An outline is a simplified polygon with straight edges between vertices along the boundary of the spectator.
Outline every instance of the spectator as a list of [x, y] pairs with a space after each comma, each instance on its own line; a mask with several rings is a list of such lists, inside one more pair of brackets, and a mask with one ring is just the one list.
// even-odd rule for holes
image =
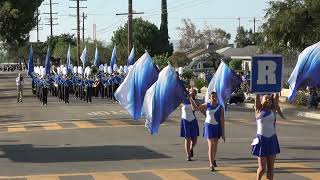
[[308, 107], [312, 109], [312, 108], [317, 109], [318, 105], [318, 95], [316, 89], [317, 88], [311, 87], [309, 88], [309, 92], [310, 98], [308, 103]]
[[23, 94], [23, 87], [24, 83], [23, 76], [19, 73], [18, 77], [16, 78], [17, 92], [17, 102], [22, 102]]

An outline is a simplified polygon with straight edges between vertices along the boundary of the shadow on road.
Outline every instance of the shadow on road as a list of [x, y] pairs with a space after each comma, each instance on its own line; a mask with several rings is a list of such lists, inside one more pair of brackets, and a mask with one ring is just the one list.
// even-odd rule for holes
[[[0, 89], [0, 92], [9, 91], [11, 91], [15, 93], [17, 92], [17, 88], [8, 88], [4, 89]], [[22, 90], [26, 91], [30, 91], [30, 93], [32, 88], [30, 87], [31, 88], [28, 87], [24, 87], [24, 89]]]
[[298, 150], [304, 150], [302, 151], [309, 150], [316, 151], [320, 151], [320, 147], [318, 146], [281, 146], [281, 148], [291, 149]]
[[22, 116], [20, 115], [0, 115], [0, 123], [9, 122], [17, 122], [22, 121]]
[[170, 158], [170, 157], [160, 153], [154, 151], [142, 146], [118, 145], [95, 146], [87, 147], [35, 147], [29, 144], [22, 144], [20, 145], [0, 145], [0, 149], [3, 153], [0, 158], [7, 158], [14, 162], [41, 163], [73, 162], [100, 161], [115, 161], [141, 159], [155, 159]]

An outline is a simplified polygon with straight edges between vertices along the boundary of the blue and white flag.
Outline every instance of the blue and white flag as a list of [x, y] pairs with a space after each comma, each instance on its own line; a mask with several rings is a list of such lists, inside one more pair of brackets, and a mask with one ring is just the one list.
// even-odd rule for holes
[[320, 85], [320, 77], [319, 79], [320, 73], [320, 60], [319, 62], [320, 56], [320, 42], [308, 47], [300, 53], [297, 63], [288, 81], [290, 89], [290, 92], [288, 98], [289, 102], [291, 102], [295, 99], [297, 92], [301, 86], [304, 88], [308, 86], [311, 87], [319, 87]]
[[51, 56], [50, 49], [48, 46], [47, 53], [45, 63], [45, 74], [49, 75], [48, 74], [50, 73], [51, 65]]
[[134, 47], [133, 47], [130, 53], [128, 60], [128, 66], [135, 64], [134, 63]]
[[97, 67], [99, 67], [99, 59], [97, 46], [95, 52], [95, 56], [94, 65]]
[[206, 102], [209, 102], [209, 96], [212, 92], [216, 92], [217, 97], [218, 99], [218, 103], [224, 107], [226, 110], [226, 105], [228, 102], [231, 96], [232, 92], [234, 92], [236, 88], [240, 85], [242, 81], [240, 76], [238, 75], [232, 70], [227, 66], [227, 64], [222, 61], [221, 62], [214, 76], [211, 80], [206, 93], [206, 97], [205, 98]]
[[116, 65], [116, 46], [114, 46], [112, 53], [110, 62], [110, 66], [113, 67], [114, 65], [115, 63]]
[[67, 68], [69, 72], [71, 69], [71, 51], [70, 46], [69, 44], [67, 55]]
[[146, 119], [145, 125], [149, 130], [151, 134], [157, 134], [160, 126], [179, 105], [181, 104], [182, 100], [186, 98], [186, 90], [184, 86], [174, 68], [170, 65], [166, 66], [160, 73], [157, 81], [150, 87], [146, 93], [142, 109], [142, 112]]
[[28, 63], [28, 76], [30, 76], [31, 77], [33, 72], [34, 72], [33, 56], [33, 50], [31, 45], [29, 52]]
[[134, 120], [138, 120], [141, 116], [141, 111], [146, 91], [151, 87], [153, 83], [157, 81], [158, 77], [159, 71], [155, 64], [154, 64], [152, 59], [148, 53], [146, 53], [140, 57], [138, 61], [133, 65], [132, 70], [128, 74], [121, 85], [117, 89], [114, 95], [120, 104], [127, 110]]
[[86, 62], [87, 56], [87, 52], [86, 45], [80, 57], [81, 60], [83, 64], [83, 68], [84, 67]]

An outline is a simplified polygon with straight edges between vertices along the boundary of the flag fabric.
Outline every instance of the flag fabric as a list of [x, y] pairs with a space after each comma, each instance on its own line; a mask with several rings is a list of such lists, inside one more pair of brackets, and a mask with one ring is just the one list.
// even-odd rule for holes
[[97, 67], [99, 67], [99, 59], [97, 46], [95, 52], [95, 56], [94, 65]]
[[181, 104], [182, 100], [186, 98], [186, 89], [180, 79], [178, 74], [172, 66], [169, 65], [163, 69], [160, 73], [158, 79], [148, 90], [144, 98], [144, 104], [143, 102], [142, 112], [146, 119], [145, 125], [149, 130], [151, 134], [157, 134], [160, 126], [179, 105]]
[[28, 73], [27, 71], [28, 76], [30, 76], [31, 77], [33, 72], [34, 72], [33, 56], [33, 50], [31, 45], [29, 52], [28, 63]]
[[51, 56], [50, 49], [48, 46], [47, 53], [45, 63], [45, 74], [49, 75], [48, 74], [50, 73], [51, 65]]
[[87, 56], [87, 52], [86, 45], [80, 57], [81, 60], [83, 64], [83, 68], [84, 67], [86, 62]]
[[216, 94], [218, 99], [218, 103], [224, 107], [226, 110], [226, 105], [228, 102], [231, 96], [232, 92], [234, 92], [236, 88], [240, 85], [242, 81], [241, 77], [234, 72], [234, 71], [229, 68], [225, 62], [221, 61], [221, 62], [216, 72], [210, 82], [206, 93], [206, 97], [205, 98], [206, 102], [209, 102], [209, 96], [212, 92], [216, 92]]
[[72, 70], [71, 65], [71, 51], [70, 46], [69, 44], [67, 55], [67, 68], [68, 70]]
[[121, 85], [119, 86], [114, 94], [115, 97], [122, 106], [127, 110], [134, 120], [138, 120], [141, 116], [141, 111], [145, 94], [147, 90], [151, 87], [153, 83], [157, 81], [158, 77], [159, 71], [155, 64], [154, 64], [152, 59], [148, 53], [143, 54], [133, 66], [132, 69], [128, 74]]
[[116, 46], [114, 46], [112, 53], [110, 64], [111, 67], [115, 66], [113, 65], [116, 64]]
[[289, 102], [291, 102], [295, 99], [297, 92], [298, 91], [300, 87], [319, 87], [320, 85], [320, 81], [319, 77], [320, 73], [319, 71], [320, 67], [320, 42], [308, 47], [299, 54], [297, 63], [288, 81], [289, 85], [290, 91], [288, 98]]
[[130, 53], [128, 60], [128, 66], [131, 65], [135, 64], [134, 63], [134, 47], [133, 47]]

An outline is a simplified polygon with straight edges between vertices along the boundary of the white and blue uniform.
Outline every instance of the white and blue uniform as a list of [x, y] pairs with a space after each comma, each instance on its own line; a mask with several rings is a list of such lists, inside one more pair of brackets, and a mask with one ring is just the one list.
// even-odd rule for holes
[[252, 154], [259, 157], [265, 157], [275, 155], [279, 153], [280, 153], [280, 149], [276, 133], [275, 128], [276, 117], [274, 112], [270, 110], [266, 110], [262, 109], [259, 115], [256, 119], [257, 127], [257, 134], [255, 139], [253, 140], [252, 145]]
[[182, 105], [182, 110], [180, 126], [181, 128], [180, 135], [181, 137], [192, 138], [199, 136], [199, 129], [198, 122], [196, 118], [193, 110], [189, 99], [185, 99]]
[[203, 136], [207, 139], [219, 139], [222, 135], [221, 116], [221, 110], [222, 106], [218, 104], [214, 106], [211, 105], [211, 103], [207, 103], [206, 117], [204, 127], [204, 131]]

